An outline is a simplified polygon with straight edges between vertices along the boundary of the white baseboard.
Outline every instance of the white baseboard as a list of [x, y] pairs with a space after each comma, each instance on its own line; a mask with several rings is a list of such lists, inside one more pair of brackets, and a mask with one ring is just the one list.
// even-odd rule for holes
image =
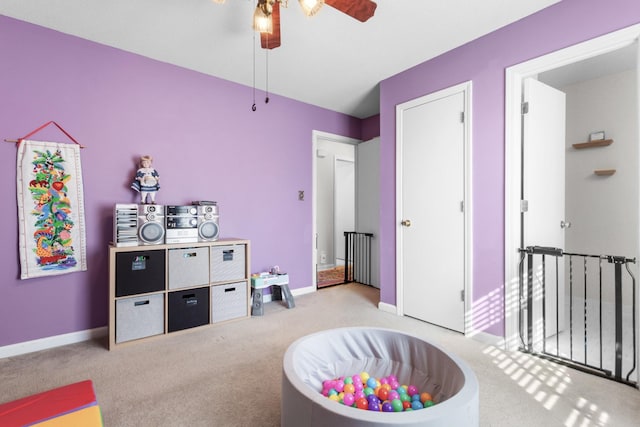
[[387, 304], [389, 303], [379, 302], [378, 304], [378, 308], [382, 311], [396, 315], [397, 315], [397, 309], [395, 305]]
[[108, 332], [108, 327], [103, 327], [44, 338], [0, 347], [0, 359], [52, 348], [65, 345], [81, 342], [106, 336]]

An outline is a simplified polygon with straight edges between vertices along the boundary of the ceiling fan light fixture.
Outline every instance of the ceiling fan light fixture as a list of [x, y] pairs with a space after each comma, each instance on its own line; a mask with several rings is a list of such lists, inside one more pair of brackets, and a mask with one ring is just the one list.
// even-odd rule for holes
[[222, 4], [224, 4], [226, 0], [211, 0], [215, 3]]
[[258, 32], [271, 34], [273, 31], [273, 22], [271, 13], [268, 12], [266, 7], [262, 7], [262, 3], [259, 3], [254, 13], [253, 24], [253, 29]]
[[321, 8], [324, 4], [324, 0], [298, 0], [306, 16], [312, 16], [316, 14]]

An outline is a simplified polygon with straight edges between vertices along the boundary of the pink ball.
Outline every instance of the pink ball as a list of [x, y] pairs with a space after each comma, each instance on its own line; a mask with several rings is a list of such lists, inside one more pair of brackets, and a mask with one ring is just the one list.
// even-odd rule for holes
[[409, 385], [407, 390], [408, 394], [412, 396], [418, 392], [417, 387], [414, 385]]
[[395, 381], [390, 381], [390, 383], [389, 383], [391, 387], [391, 389], [396, 390], [397, 390], [397, 389], [400, 385], [397, 380]]
[[335, 391], [342, 392], [344, 388], [344, 382], [341, 380], [339, 380], [335, 382], [335, 387], [333, 387], [337, 390]]
[[383, 384], [388, 384], [389, 382], [388, 378], [386, 377], [384, 377], [380, 379], [380, 383]]
[[354, 394], [355, 399], [356, 401], [361, 398], [366, 398], [366, 396], [362, 390], [357, 390]]
[[388, 400], [392, 401], [400, 398], [399, 393], [395, 390], [391, 390], [393, 391], [390, 391], [388, 396]]
[[361, 383], [357, 383], [353, 382], [355, 383], [353, 384], [356, 391], [362, 391], [364, 389], [364, 385], [360, 382]]
[[345, 393], [343, 397], [343, 401], [344, 405], [348, 406], [352, 406], [356, 400], [354, 394], [349, 393]]
[[397, 383], [397, 377], [394, 375], [390, 375], [386, 378], [388, 378], [389, 382], [396, 381]]

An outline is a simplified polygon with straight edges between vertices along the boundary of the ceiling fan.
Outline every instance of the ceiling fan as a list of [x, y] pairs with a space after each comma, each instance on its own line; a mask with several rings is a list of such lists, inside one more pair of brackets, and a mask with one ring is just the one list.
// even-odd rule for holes
[[[273, 49], [281, 46], [280, 21], [280, 4], [287, 8], [288, 0], [258, 0], [254, 16], [253, 28], [260, 33], [261, 43], [261, 47], [265, 49]], [[312, 16], [316, 14], [325, 3], [341, 12], [346, 14], [362, 22], [365, 22], [374, 15], [377, 5], [376, 3], [370, 0], [298, 0], [304, 12], [308, 16]], [[213, 0], [222, 4], [225, 0]]]

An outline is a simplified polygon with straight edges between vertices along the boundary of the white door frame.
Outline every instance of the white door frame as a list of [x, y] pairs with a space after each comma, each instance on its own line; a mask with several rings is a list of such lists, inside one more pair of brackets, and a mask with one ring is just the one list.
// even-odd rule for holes
[[313, 130], [312, 133], [312, 215], [312, 249], [311, 253], [312, 261], [312, 274], [311, 282], [314, 289], [317, 289], [317, 223], [316, 225], [317, 217], [317, 160], [318, 140], [328, 140], [336, 142], [356, 145], [360, 140], [352, 138], [329, 133], [321, 131]]
[[632, 44], [640, 38], [640, 23], [557, 51], [513, 66], [506, 69], [505, 116], [505, 280], [505, 345], [508, 350], [517, 350], [519, 341], [518, 334], [518, 272], [520, 236], [521, 134], [522, 130], [521, 121], [522, 81], [528, 77], [533, 77], [540, 73], [586, 59], [604, 54]]
[[471, 148], [471, 93], [472, 85], [471, 80], [406, 102], [396, 106], [396, 235], [396, 315], [404, 316], [403, 298], [404, 290], [402, 264], [403, 252], [402, 226], [399, 222], [403, 219], [402, 204], [402, 171], [403, 111], [421, 104], [449, 96], [462, 91], [465, 93], [464, 99], [465, 107], [464, 130], [464, 216], [464, 254], [465, 259], [464, 264], [465, 322], [464, 331], [465, 335], [470, 332], [472, 328], [471, 314], [472, 288], [471, 284], [472, 272], [472, 206], [471, 199], [472, 189], [471, 185], [472, 169], [471, 161], [472, 157]]
[[[354, 152], [354, 156], [350, 158], [343, 156], [334, 156], [334, 185], [333, 189], [334, 199], [334, 215], [333, 219], [334, 237], [334, 264], [338, 266], [338, 250], [340, 249], [344, 250], [344, 240], [340, 239], [336, 226], [339, 209], [338, 208], [339, 202], [338, 193], [338, 189], [340, 186], [337, 180], [337, 168], [338, 162], [350, 163], [353, 167], [354, 177], [354, 196], [356, 191], [355, 174], [355, 149]], [[353, 218], [354, 229], [350, 231], [356, 231], [356, 203], [354, 197], [353, 204]], [[343, 255], [346, 257], [346, 253]]]

